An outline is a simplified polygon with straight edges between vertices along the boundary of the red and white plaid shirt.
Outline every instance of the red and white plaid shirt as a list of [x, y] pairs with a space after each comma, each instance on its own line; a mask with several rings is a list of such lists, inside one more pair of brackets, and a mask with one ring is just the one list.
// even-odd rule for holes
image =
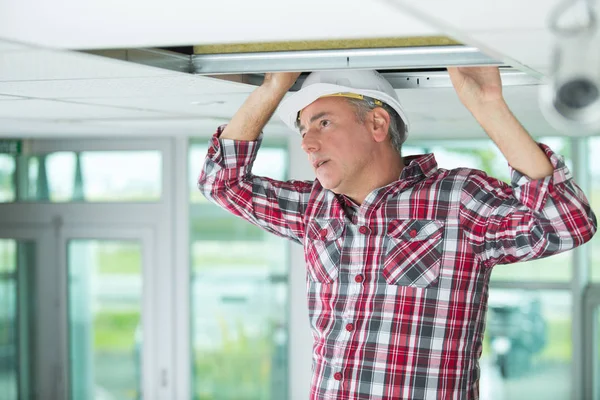
[[309, 314], [314, 339], [311, 399], [478, 399], [479, 360], [481, 354], [490, 275], [493, 266], [544, 257], [574, 248], [589, 240], [596, 231], [596, 219], [584, 194], [574, 182], [562, 158], [541, 144], [555, 169], [551, 177], [533, 181], [512, 169], [512, 187], [479, 171], [470, 169], [438, 170], [433, 154], [407, 158], [399, 180], [370, 193], [360, 207], [344, 196], [322, 188], [318, 181], [278, 181], [253, 175], [250, 171], [262, 138], [251, 142], [219, 139], [222, 127], [212, 139], [202, 174], [199, 179], [199, 188], [207, 198], [234, 214], [270, 232], [303, 244], [305, 252]]

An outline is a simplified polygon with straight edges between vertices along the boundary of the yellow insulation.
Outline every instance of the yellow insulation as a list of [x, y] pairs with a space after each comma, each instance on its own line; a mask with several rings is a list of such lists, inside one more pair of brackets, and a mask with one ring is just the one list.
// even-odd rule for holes
[[441, 36], [427, 36], [423, 37], [386, 38], [364, 39], [332, 40], [306, 41], [282, 42], [247, 43], [233, 44], [203, 45], [194, 46], [194, 54], [220, 54], [288, 51], [315, 50], [355, 49], [368, 48], [384, 48], [407, 47], [458, 45], [462, 44], [447, 37]]

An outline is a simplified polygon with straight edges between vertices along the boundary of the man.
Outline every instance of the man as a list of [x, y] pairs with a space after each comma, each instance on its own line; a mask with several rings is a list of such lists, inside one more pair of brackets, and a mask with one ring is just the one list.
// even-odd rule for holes
[[288, 126], [297, 127], [302, 136], [302, 146], [315, 170], [316, 180], [280, 182], [252, 175], [251, 168], [261, 141], [261, 131], [299, 74], [292, 73], [267, 74], [264, 84], [256, 89], [226, 127], [220, 128], [213, 138], [198, 186], [205, 196], [231, 212], [263, 228], [304, 245], [307, 268], [308, 305], [314, 341], [311, 399], [478, 399], [479, 359], [481, 354], [490, 274], [494, 265], [546, 257], [578, 246], [591, 239], [596, 230], [596, 219], [582, 191], [576, 185], [562, 159], [545, 146], [535, 142], [513, 116], [503, 99], [499, 71], [495, 67], [449, 68], [450, 77], [460, 99], [506, 157], [512, 169], [512, 187], [473, 169], [438, 170], [433, 154], [402, 158], [400, 149], [410, 126], [394, 91], [385, 79], [373, 71], [314, 72], [306, 79], [301, 90], [281, 103], [280, 114]]

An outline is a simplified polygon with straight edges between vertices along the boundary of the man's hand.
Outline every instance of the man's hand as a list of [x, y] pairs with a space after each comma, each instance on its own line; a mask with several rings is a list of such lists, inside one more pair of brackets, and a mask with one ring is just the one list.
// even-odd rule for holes
[[497, 67], [449, 67], [448, 70], [452, 83], [459, 98], [464, 105], [472, 112], [478, 107], [503, 101], [501, 78]]
[[266, 73], [264, 78], [263, 85], [272, 89], [281, 91], [286, 92], [292, 87], [297, 79], [301, 73], [299, 72], [279, 72], [277, 73]]

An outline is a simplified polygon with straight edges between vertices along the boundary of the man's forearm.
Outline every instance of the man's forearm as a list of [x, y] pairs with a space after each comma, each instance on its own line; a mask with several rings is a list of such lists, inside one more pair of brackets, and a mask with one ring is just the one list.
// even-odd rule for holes
[[252, 141], [256, 140], [271, 117], [285, 94], [285, 91], [278, 91], [266, 86], [260, 86], [252, 92], [248, 98], [234, 116], [223, 132], [220, 137], [226, 139], [230, 139], [246, 141]]
[[542, 150], [511, 112], [504, 100], [498, 100], [497, 102], [484, 104], [480, 106], [474, 107], [470, 110], [476, 119], [504, 155], [511, 167], [534, 180], [543, 178], [552, 174], [554, 169], [548, 158]]
[[281, 73], [269, 73], [265, 74], [265, 79], [262, 85], [255, 89], [234, 116], [223, 132], [220, 137], [224, 139], [230, 139], [244, 141], [252, 141], [256, 140], [274, 113], [284, 96], [296, 80], [300, 73], [298, 72], [283, 72]]

